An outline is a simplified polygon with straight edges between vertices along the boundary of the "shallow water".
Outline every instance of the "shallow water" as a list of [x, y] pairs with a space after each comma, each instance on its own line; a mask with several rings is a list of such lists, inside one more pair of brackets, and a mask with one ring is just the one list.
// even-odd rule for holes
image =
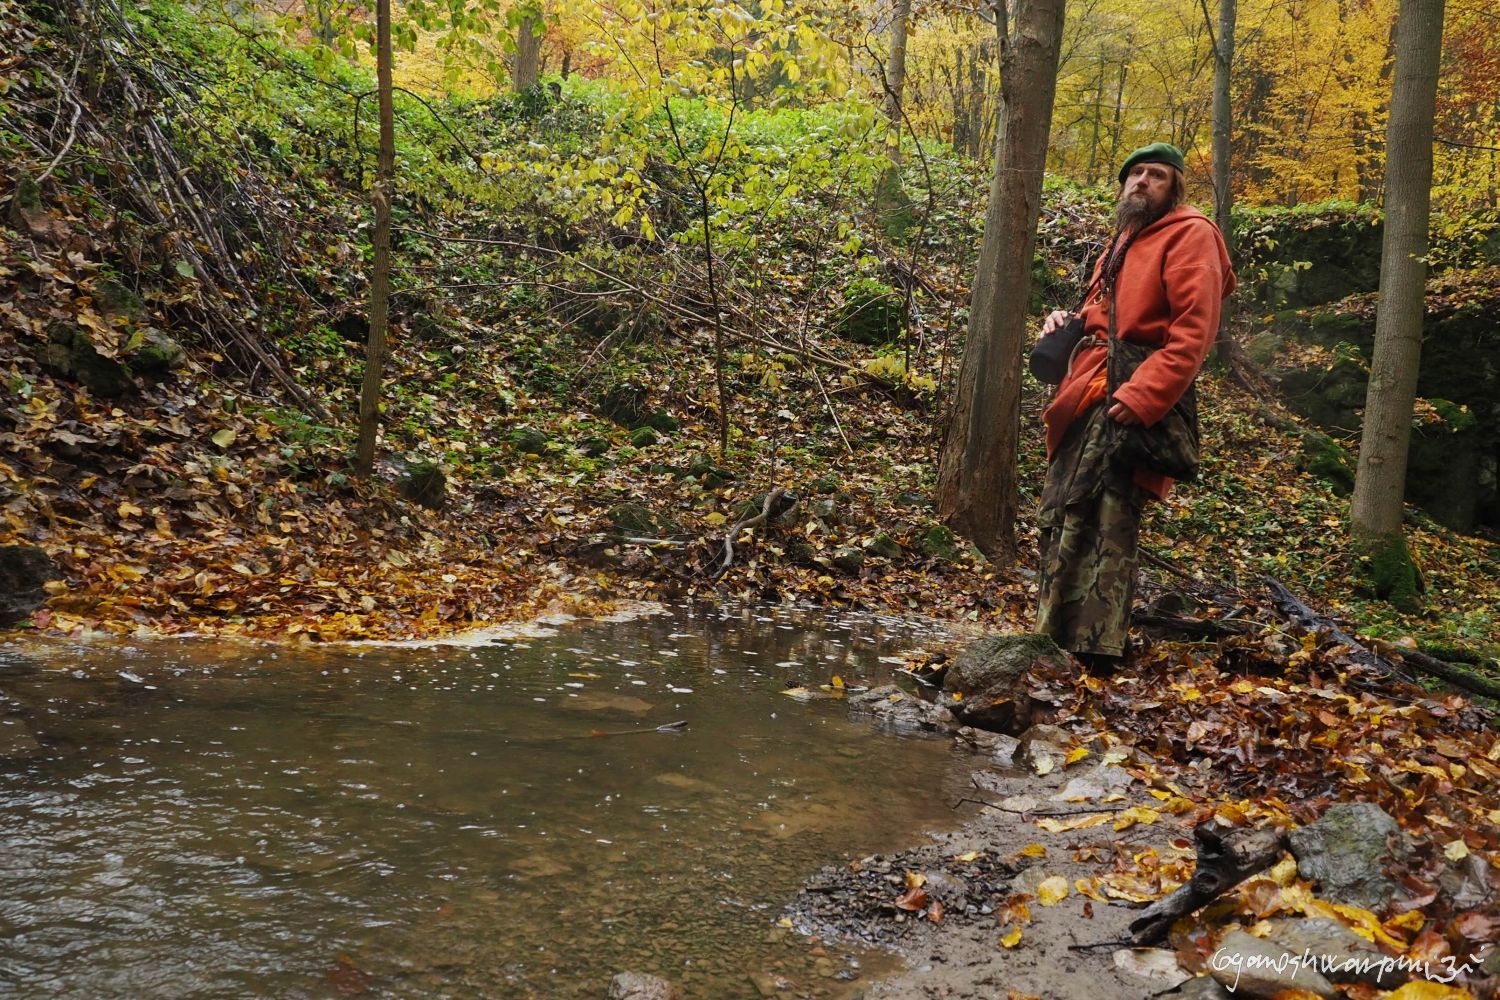
[[[612, 973], [630, 969], [667, 975], [694, 997], [758, 996], [750, 976], [784, 978], [794, 995], [847, 996], [889, 960], [815, 945], [774, 925], [780, 907], [818, 865], [910, 843], [914, 831], [957, 823], [946, 804], [963, 793], [969, 770], [944, 741], [894, 735], [848, 720], [841, 702], [799, 703], [779, 693], [793, 684], [882, 683], [896, 655], [946, 644], [943, 632], [888, 619], [775, 610], [686, 608], [629, 622], [572, 622], [551, 635], [473, 648], [294, 650], [203, 642], [0, 647], [0, 685], [13, 720], [25, 716], [44, 752], [28, 763], [0, 766], [0, 992], [15, 997], [403, 996], [600, 998]], [[597, 736], [680, 721], [685, 732]]]

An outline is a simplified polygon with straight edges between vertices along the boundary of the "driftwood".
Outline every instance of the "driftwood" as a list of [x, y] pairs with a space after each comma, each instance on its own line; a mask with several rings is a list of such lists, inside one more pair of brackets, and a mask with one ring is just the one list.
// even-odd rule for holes
[[1238, 829], [1222, 833], [1206, 822], [1194, 829], [1197, 854], [1196, 870], [1189, 882], [1147, 908], [1128, 928], [1132, 943], [1140, 947], [1164, 939], [1174, 921], [1203, 907], [1246, 878], [1275, 864], [1285, 852], [1285, 835], [1273, 829]]

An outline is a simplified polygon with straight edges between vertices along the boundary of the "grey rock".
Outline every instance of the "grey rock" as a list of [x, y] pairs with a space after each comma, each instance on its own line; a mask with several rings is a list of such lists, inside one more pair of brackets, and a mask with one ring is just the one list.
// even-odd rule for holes
[[633, 972], [623, 972], [612, 978], [607, 995], [607, 1000], [681, 1000], [682, 996], [681, 991], [673, 984], [657, 976]]
[[847, 702], [850, 714], [871, 717], [898, 730], [919, 731], [955, 731], [960, 727], [947, 706], [928, 702], [902, 691], [894, 685], [885, 685], [848, 697]]
[[1175, 989], [1159, 996], [1174, 998], [1181, 1000], [1233, 1000], [1234, 996], [1210, 976], [1204, 975], [1186, 981]]
[[1408, 980], [1407, 974], [1393, 968], [1382, 968], [1381, 964], [1387, 958], [1376, 946], [1337, 921], [1327, 918], [1279, 919], [1271, 921], [1272, 929], [1267, 940], [1290, 953], [1318, 963], [1313, 967], [1332, 983], [1365, 983], [1393, 990]]
[[866, 550], [871, 556], [893, 560], [899, 559], [903, 556], [903, 551], [899, 543], [887, 533], [879, 532], [866, 544]]
[[44, 583], [61, 578], [62, 573], [43, 549], [30, 546], [10, 545], [0, 547], [0, 627], [21, 622], [46, 601]]
[[181, 368], [186, 362], [186, 352], [182, 345], [162, 331], [154, 327], [146, 327], [143, 336], [143, 343], [129, 356], [130, 369], [137, 374], [157, 378], [175, 369]]
[[1334, 902], [1357, 906], [1377, 912], [1383, 911], [1400, 889], [1383, 871], [1383, 867], [1393, 856], [1388, 840], [1395, 845], [1394, 856], [1403, 857], [1410, 851], [1410, 843], [1393, 818], [1371, 802], [1338, 803], [1331, 807], [1314, 823], [1293, 831], [1290, 836], [1290, 845], [1302, 877], [1318, 882], [1320, 895]]
[[439, 463], [428, 460], [410, 462], [401, 469], [396, 485], [399, 493], [406, 499], [432, 510], [441, 509], [446, 501], [446, 476]]
[[1067, 667], [1067, 657], [1048, 636], [1015, 634], [985, 638], [972, 643], [954, 660], [944, 679], [944, 691], [960, 694], [962, 699], [953, 702], [955, 711], [965, 724], [1018, 736], [1032, 723], [1033, 705], [1029, 693], [1028, 671], [1035, 665], [1051, 665], [1058, 668]]
[[1319, 973], [1292, 960], [1297, 957], [1277, 945], [1237, 929], [1227, 934], [1209, 964], [1210, 974], [1216, 981], [1238, 997], [1270, 998], [1285, 990], [1301, 989], [1329, 999], [1338, 995], [1333, 985]]
[[957, 561], [964, 551], [956, 535], [944, 525], [932, 525], [920, 535], [918, 544], [923, 554], [935, 559], [948, 562]]
[[832, 560], [833, 565], [842, 572], [850, 574], [856, 574], [863, 568], [865, 560], [865, 554], [863, 550], [852, 546], [838, 549]]
[[1069, 733], [1054, 725], [1040, 724], [1029, 727], [1020, 737], [1017, 757], [1039, 775], [1045, 775], [1061, 769], [1073, 742]]
[[997, 761], [1008, 763], [1012, 761], [1019, 747], [1019, 739], [1008, 734], [992, 732], [964, 725], [956, 734], [956, 740], [977, 752], [991, 754]]
[[1116, 764], [1100, 763], [1090, 770], [1072, 777], [1053, 798], [1060, 801], [1099, 801], [1115, 794], [1122, 794], [1134, 780], [1125, 769]]

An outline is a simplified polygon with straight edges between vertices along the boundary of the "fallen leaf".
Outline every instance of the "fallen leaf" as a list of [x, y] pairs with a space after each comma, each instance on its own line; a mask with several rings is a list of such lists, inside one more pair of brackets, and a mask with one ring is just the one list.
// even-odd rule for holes
[[1000, 943], [1005, 949], [1013, 949], [1020, 943], [1022, 935], [1022, 928], [1018, 925], [1012, 927], [1010, 931], [1001, 936]]
[[1037, 890], [1038, 901], [1044, 906], [1054, 906], [1069, 895], [1069, 884], [1066, 878], [1062, 876], [1051, 876], [1038, 885]]
[[902, 910], [913, 912], [924, 910], [931, 901], [929, 894], [923, 889], [919, 887], [914, 887], [909, 889], [895, 901], [895, 905]]

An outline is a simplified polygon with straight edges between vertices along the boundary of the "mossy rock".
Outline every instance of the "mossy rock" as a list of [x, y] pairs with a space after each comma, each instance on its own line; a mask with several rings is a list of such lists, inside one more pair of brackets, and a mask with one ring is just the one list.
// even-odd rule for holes
[[893, 502], [897, 505], [929, 510], [935, 506], [929, 496], [909, 491], [904, 491], [897, 494]]
[[1352, 344], [1362, 354], [1373, 345], [1373, 330], [1361, 316], [1350, 312], [1333, 309], [1326, 311], [1314, 313], [1308, 318], [1306, 326], [1311, 339], [1315, 342], [1336, 347], [1342, 343]]
[[186, 364], [186, 351], [179, 343], [157, 328], [149, 326], [144, 332], [141, 345], [129, 356], [130, 367], [133, 372], [147, 377], [158, 378]]
[[1246, 353], [1255, 363], [1263, 367], [1270, 365], [1275, 356], [1281, 352], [1285, 345], [1285, 339], [1282, 335], [1271, 330], [1263, 330], [1250, 338], [1246, 344]]
[[630, 429], [641, 426], [647, 413], [649, 394], [645, 388], [633, 382], [619, 382], [607, 389], [597, 404], [597, 413], [621, 426]]
[[665, 434], [676, 433], [680, 428], [680, 423], [676, 418], [664, 409], [659, 408], [641, 420], [641, 426], [648, 427]]
[[1346, 449], [1330, 436], [1314, 430], [1305, 430], [1302, 434], [1302, 449], [1299, 459], [1300, 467], [1308, 473], [1328, 482], [1338, 494], [1347, 496], [1353, 491], [1356, 468], [1352, 457]]
[[443, 507], [446, 501], [447, 478], [438, 462], [430, 460], [421, 460], [408, 464], [397, 479], [397, 490], [403, 497], [428, 509], [437, 510]]
[[659, 442], [660, 436], [656, 430], [649, 426], [642, 426], [634, 429], [630, 435], [631, 445], [640, 448], [653, 446]]
[[944, 525], [935, 524], [923, 531], [919, 539], [919, 546], [924, 555], [939, 560], [949, 562], [957, 561], [963, 552], [963, 548], [957, 536]]
[[683, 527], [674, 518], [659, 514], [644, 506], [632, 503], [624, 503], [613, 506], [606, 512], [605, 519], [615, 534], [624, 537], [638, 537], [661, 538], [683, 533]]
[[524, 454], [542, 455], [546, 453], [550, 439], [544, 432], [536, 428], [528, 426], [516, 427], [510, 432], [509, 439], [515, 450]]
[[852, 546], [846, 546], [838, 550], [832, 558], [832, 564], [842, 572], [853, 575], [858, 573], [864, 567], [866, 556], [862, 549]]
[[866, 550], [871, 556], [893, 560], [899, 560], [904, 554], [902, 547], [892, 536], [884, 532], [879, 532], [866, 544]]
[[59, 323], [50, 329], [48, 342], [43, 349], [40, 359], [44, 367], [63, 378], [78, 382], [100, 397], [116, 400], [134, 388], [133, 374], [129, 366], [122, 361], [105, 357], [98, 353], [84, 328]]
[[736, 477], [734, 473], [716, 465], [706, 456], [701, 455], [692, 459], [686, 470], [689, 475], [694, 478], [706, 489], [716, 489], [730, 482], [734, 481]]
[[577, 447], [586, 457], [595, 458], [603, 457], [611, 450], [611, 443], [608, 439], [601, 436], [589, 436], [580, 440]]
[[124, 316], [135, 322], [144, 322], [147, 317], [147, 310], [141, 298], [114, 277], [98, 277], [89, 287], [95, 303], [101, 312], [113, 316]]
[[843, 304], [838, 313], [835, 330], [843, 337], [857, 343], [875, 346], [887, 344], [896, 339], [905, 327], [905, 300], [893, 287], [877, 280], [863, 278], [854, 280], [845, 288]]

